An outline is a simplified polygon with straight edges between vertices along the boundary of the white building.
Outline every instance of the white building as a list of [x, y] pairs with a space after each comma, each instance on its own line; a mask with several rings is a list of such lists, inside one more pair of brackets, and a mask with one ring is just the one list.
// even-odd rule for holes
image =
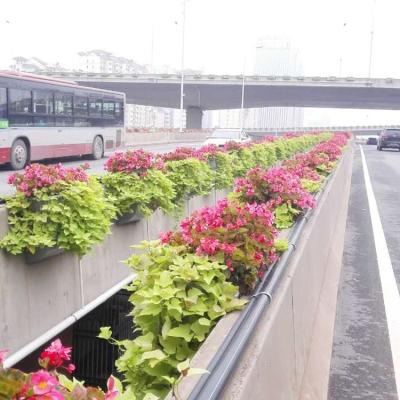
[[131, 104], [126, 104], [125, 109], [125, 124], [127, 128], [178, 128], [180, 125], [180, 110], [173, 109]]
[[[287, 39], [271, 37], [266, 37], [258, 40], [256, 47], [254, 72], [256, 75], [269, 76], [299, 76], [303, 75], [303, 67], [298, 53]], [[246, 126], [258, 128], [303, 127], [304, 112], [302, 108], [276, 107], [268, 107], [259, 109], [251, 109], [249, 117], [251, 121], [246, 122]]]
[[78, 52], [79, 59], [78, 64], [79, 71], [95, 73], [144, 73], [148, 71], [146, 67], [136, 63], [132, 60], [124, 57], [118, 57], [109, 52], [102, 50], [93, 50], [85, 52]]
[[15, 71], [33, 73], [45, 72], [62, 71], [66, 71], [66, 69], [62, 67], [59, 63], [52, 64], [42, 60], [37, 57], [33, 57], [27, 58], [21, 56], [13, 57], [13, 63], [9, 68]]

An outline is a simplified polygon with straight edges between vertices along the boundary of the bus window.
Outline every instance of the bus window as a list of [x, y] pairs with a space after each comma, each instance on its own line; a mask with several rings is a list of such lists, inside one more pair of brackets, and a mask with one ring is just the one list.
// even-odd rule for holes
[[56, 114], [60, 115], [72, 115], [72, 95], [62, 94], [56, 93], [55, 98], [55, 110]]
[[74, 126], [77, 127], [85, 127], [89, 126], [88, 122], [86, 118], [74, 118]]
[[0, 119], [6, 119], [7, 117], [7, 102], [6, 89], [4, 88], [0, 88]]
[[95, 99], [91, 98], [89, 102], [89, 115], [93, 117], [101, 117], [102, 115], [102, 105], [103, 101], [100, 99]]
[[10, 113], [32, 113], [32, 100], [31, 91], [27, 90], [13, 89], [9, 89], [9, 109]]
[[123, 102], [116, 101], [115, 104], [115, 117], [116, 125], [119, 126], [123, 126], [124, 122], [124, 121]]
[[55, 126], [55, 118], [52, 116], [34, 116], [33, 121], [33, 125], [36, 127], [50, 127]]
[[28, 127], [33, 125], [32, 117], [31, 116], [15, 115], [10, 115], [9, 118], [9, 125], [15, 127]]
[[33, 112], [39, 114], [53, 114], [54, 112], [54, 97], [52, 92], [48, 91], [33, 91]]
[[74, 96], [74, 116], [87, 116], [88, 114], [88, 99], [87, 97], [79, 96]]
[[103, 117], [108, 117], [113, 118], [114, 116], [114, 112], [115, 106], [114, 101], [110, 100], [104, 100], [103, 103]]
[[69, 127], [73, 126], [73, 121], [72, 117], [56, 117], [56, 126], [59, 127]]

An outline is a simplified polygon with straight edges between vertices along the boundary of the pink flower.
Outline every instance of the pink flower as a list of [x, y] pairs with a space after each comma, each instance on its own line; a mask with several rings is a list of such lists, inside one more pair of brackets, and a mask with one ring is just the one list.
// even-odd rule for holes
[[200, 239], [200, 249], [205, 253], [209, 255], [214, 255], [216, 252], [220, 243], [219, 242], [217, 239], [214, 239], [209, 237], [205, 237]]
[[236, 246], [231, 244], [223, 243], [220, 247], [222, 251], [229, 255], [233, 255], [231, 254], [236, 250]]
[[48, 393], [53, 391], [53, 389], [57, 386], [58, 382], [56, 378], [48, 372], [44, 370], [40, 370], [32, 374], [30, 379], [32, 386], [34, 394], [40, 395]]
[[0, 349], [0, 366], [4, 361], [5, 360], [7, 353], [8, 355], [8, 350], [2, 349]]
[[87, 182], [89, 178], [85, 171], [85, 167], [71, 168], [65, 168], [60, 164], [53, 166], [48, 166], [40, 164], [31, 164], [33, 165], [28, 165], [22, 173], [16, 173], [8, 177], [8, 183], [14, 185], [18, 191], [22, 192], [26, 197], [30, 197], [35, 191], [47, 187], [53, 186], [63, 181], [66, 182], [71, 182], [76, 181]]
[[153, 153], [146, 151], [142, 149], [136, 150], [129, 150], [125, 152], [117, 152], [111, 155], [108, 159], [104, 166], [105, 170], [112, 172], [138, 173], [138, 174], [142, 175], [147, 169], [154, 168], [162, 169], [163, 166]]
[[75, 371], [76, 367], [74, 364], [70, 363], [66, 368], [67, 371], [71, 374]]
[[170, 241], [173, 235], [173, 233], [172, 231], [168, 231], [164, 233], [163, 232], [160, 236], [160, 239], [161, 243], [166, 244], [168, 244]]
[[107, 391], [105, 394], [105, 400], [115, 400], [119, 393], [117, 389], [115, 387], [115, 381], [113, 377], [111, 376], [110, 376], [107, 382]]
[[71, 347], [64, 347], [61, 342], [60, 339], [56, 339], [56, 340], [52, 342], [50, 346], [43, 351], [40, 356], [40, 360], [47, 362], [47, 365], [53, 367], [57, 368], [61, 366], [65, 361], [69, 361], [71, 357], [70, 355], [71, 351]]

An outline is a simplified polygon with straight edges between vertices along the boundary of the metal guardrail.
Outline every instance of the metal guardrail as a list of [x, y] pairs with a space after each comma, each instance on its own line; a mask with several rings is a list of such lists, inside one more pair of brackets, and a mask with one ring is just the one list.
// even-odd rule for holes
[[[245, 349], [252, 334], [262, 314], [271, 303], [286, 270], [290, 259], [296, 249], [297, 243], [301, 233], [305, 225], [313, 213], [313, 209], [309, 209], [302, 218], [297, 221], [288, 238], [289, 243], [289, 247], [273, 265], [265, 276], [247, 305], [238, 318], [222, 344], [217, 351], [207, 368], [210, 373], [201, 377], [188, 398], [188, 400], [217, 400], [234, 369], [239, 358]], [[315, 197], [316, 201], [320, 198], [335, 173], [333, 173], [328, 178], [323, 188]]]
[[[349, 77], [343, 77], [329, 76], [325, 77], [321, 76], [290, 76], [272, 75], [268, 76], [260, 75], [247, 75], [243, 78], [248, 82], [255, 81], [259, 82], [262, 81], [268, 82], [272, 81], [286, 83], [290, 82], [297, 83], [317, 83], [338, 84], [342, 83], [347, 84], [359, 84], [369, 86], [400, 86], [400, 79], [388, 77], [384, 78], [366, 78], [347, 76]], [[99, 73], [79, 71], [73, 71], [69, 72], [63, 71], [41, 71], [37, 74], [53, 77], [60, 77], [76, 79], [83, 78], [115, 78], [156, 81], [159, 80], [178, 80], [182, 77], [179, 72], [175, 73], [161, 73], [157, 74], [149, 73]], [[221, 74], [223, 75], [211, 74], [185, 74], [185, 81], [222, 80], [227, 81], [242, 82], [243, 76], [237, 74], [233, 75]]]

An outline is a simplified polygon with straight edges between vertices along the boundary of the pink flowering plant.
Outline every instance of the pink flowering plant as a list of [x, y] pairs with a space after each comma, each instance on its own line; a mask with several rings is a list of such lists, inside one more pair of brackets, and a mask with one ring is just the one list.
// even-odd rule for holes
[[161, 242], [175, 245], [184, 245], [189, 250], [198, 255], [206, 255], [227, 265], [231, 282], [238, 284], [241, 294], [249, 294], [268, 266], [275, 260], [276, 256], [274, 245], [274, 241], [277, 235], [277, 230], [273, 227], [274, 217], [272, 213], [265, 204], [249, 203], [241, 203], [225, 199], [218, 202], [215, 207], [206, 207], [194, 212], [189, 218], [184, 219], [181, 223], [179, 231], [175, 232], [170, 231], [162, 235]]
[[36, 192], [45, 188], [47, 188], [53, 193], [59, 192], [63, 187], [63, 183], [84, 182], [88, 182], [89, 178], [86, 171], [89, 167], [88, 163], [76, 168], [74, 167], [68, 168], [60, 164], [49, 166], [41, 164], [36, 164], [28, 165], [22, 173], [17, 172], [9, 176], [8, 179], [8, 184], [15, 186], [16, 190], [28, 197], [35, 196]]
[[190, 147], [179, 147], [174, 150], [174, 151], [159, 155], [159, 159], [160, 159], [165, 162], [168, 161], [174, 161], [185, 160], [189, 158], [195, 158], [204, 161], [206, 160], [202, 152], [199, 151], [194, 148]]
[[138, 213], [146, 217], [151, 215], [157, 208], [161, 208], [165, 212], [170, 213], [175, 209], [172, 200], [175, 194], [172, 183], [164, 174], [165, 165], [163, 161], [150, 152], [141, 149], [137, 150], [123, 152], [115, 152], [107, 161], [104, 167], [108, 172], [99, 178], [105, 189], [106, 195], [109, 200], [115, 207], [118, 216], [131, 213]]
[[76, 380], [71, 380], [63, 374], [72, 374], [76, 367], [71, 363], [71, 348], [62, 346], [61, 340], [57, 339], [41, 353], [38, 361], [40, 369], [31, 373], [25, 373], [19, 370], [11, 368], [5, 369], [2, 365], [4, 361], [4, 351], [0, 351], [0, 398], [14, 400], [108, 400], [127, 399], [120, 383], [115, 377], [111, 376], [107, 383], [107, 391], [105, 392], [99, 388], [90, 387], [86, 387], [80, 382]]
[[144, 174], [147, 170], [152, 169], [158, 169], [162, 170], [164, 168], [162, 160], [159, 159], [151, 152], [146, 151], [142, 149], [136, 150], [129, 150], [125, 152], [116, 152], [110, 156], [106, 162], [104, 167], [106, 171], [117, 173], [115, 172], [133, 173]]
[[8, 182], [16, 187], [16, 194], [6, 198], [6, 205], [8, 212], [9, 232], [0, 242], [0, 247], [12, 254], [20, 254], [25, 252], [35, 254], [38, 250], [55, 247], [75, 252], [81, 255], [89, 251], [93, 244], [102, 240], [109, 231], [110, 224], [115, 215], [114, 206], [106, 199], [103, 188], [96, 177], [88, 176], [84, 168], [65, 168], [60, 165], [52, 166], [45, 166], [38, 164], [34, 164], [25, 168], [23, 173], [13, 174]]
[[235, 197], [244, 202], [255, 202], [259, 204], [264, 204], [275, 213], [275, 224], [280, 229], [288, 228], [292, 225], [299, 214], [308, 208], [315, 207], [315, 202], [311, 194], [303, 189], [300, 179], [295, 175], [289, 172], [284, 168], [272, 168], [266, 171], [258, 167], [251, 170], [247, 173], [245, 178], [237, 180], [235, 186]]

